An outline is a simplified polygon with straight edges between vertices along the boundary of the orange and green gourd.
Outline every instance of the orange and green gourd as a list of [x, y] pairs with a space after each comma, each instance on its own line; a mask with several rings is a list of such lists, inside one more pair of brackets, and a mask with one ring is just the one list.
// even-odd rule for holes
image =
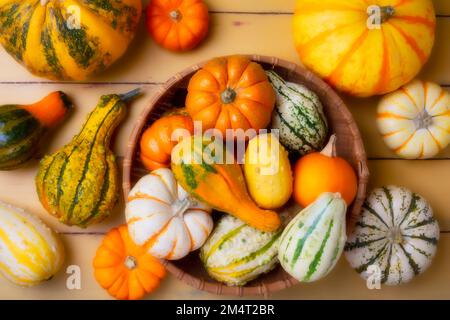
[[118, 170], [115, 156], [109, 147], [111, 135], [126, 114], [126, 103], [138, 94], [139, 90], [137, 89], [122, 95], [112, 94], [102, 96], [97, 106], [89, 115], [79, 134], [75, 136], [71, 142], [55, 153], [46, 157], [41, 161], [39, 171], [36, 180], [37, 193], [42, 204], [48, 212], [56, 217], [62, 222], [68, 225], [76, 225], [80, 227], [84, 227], [101, 221], [109, 215], [117, 201], [119, 191]]
[[12, 104], [0, 106], [0, 170], [10, 170], [15, 169], [23, 165], [35, 155], [38, 150], [39, 144], [48, 128], [52, 128], [64, 118], [67, 112], [71, 107], [71, 103], [67, 97], [63, 92], [57, 91], [49, 94], [41, 100], [35, 103], [27, 105], [14, 105]]
[[220, 152], [220, 148], [212, 148], [212, 145], [219, 145], [208, 138], [195, 135], [183, 138], [173, 149], [171, 157], [172, 162], [171, 167], [177, 181], [183, 188], [195, 198], [202, 202], [219, 211], [227, 213], [240, 219], [249, 225], [259, 230], [269, 232], [277, 230], [281, 224], [281, 220], [276, 212], [259, 208], [251, 198], [248, 192], [240, 165], [235, 161], [227, 161], [232, 159], [232, 155]]

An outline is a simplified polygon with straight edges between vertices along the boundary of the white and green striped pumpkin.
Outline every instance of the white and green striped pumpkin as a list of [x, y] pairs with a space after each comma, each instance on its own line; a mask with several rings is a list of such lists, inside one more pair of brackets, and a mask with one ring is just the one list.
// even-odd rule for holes
[[373, 190], [367, 198], [356, 226], [346, 243], [345, 252], [346, 257], [351, 266], [366, 279], [370, 276], [369, 267], [374, 265], [381, 273], [381, 283], [389, 285], [395, 285], [408, 282], [415, 276], [425, 271], [429, 266], [435, 254], [439, 237], [439, 226], [433, 215], [432, 209], [425, 199], [419, 195], [403, 187], [388, 186]]
[[63, 246], [56, 234], [39, 219], [36, 217], [10, 205], [0, 202], [0, 273], [13, 283], [23, 286], [31, 286], [52, 278], [61, 267], [63, 262], [64, 252]]
[[327, 121], [323, 111], [323, 107], [317, 95], [312, 91], [300, 84], [284, 81], [278, 74], [270, 70], [266, 73], [277, 95], [276, 102], [276, 107], [273, 114], [271, 128], [279, 130], [279, 137], [280, 141], [285, 147], [291, 151], [305, 154], [314, 151], [320, 150], [324, 145], [328, 130]]
[[242, 221], [230, 215], [226, 215], [221, 218], [213, 232], [202, 248], [201, 247], [200, 257], [209, 275], [218, 281], [223, 282], [231, 286], [241, 286], [263, 274], [268, 272], [274, 268], [278, 263], [277, 254], [277, 248], [279, 237], [282, 231], [274, 232], [263, 232], [249, 226]]
[[312, 282], [324, 277], [332, 270], [342, 253], [345, 245], [346, 237], [346, 203], [341, 197], [339, 193], [327, 193], [320, 194], [318, 199], [310, 205], [298, 213], [291, 221], [283, 232], [280, 240], [278, 257], [283, 269], [293, 277], [301, 282]]

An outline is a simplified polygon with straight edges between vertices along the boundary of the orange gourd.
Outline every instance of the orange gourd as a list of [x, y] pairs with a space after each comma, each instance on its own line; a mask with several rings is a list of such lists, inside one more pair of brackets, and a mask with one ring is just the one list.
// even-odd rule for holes
[[297, 0], [293, 23], [293, 33], [295, 45], [301, 60], [305, 65], [338, 89], [357, 96], [367, 96], [383, 94], [393, 91], [412, 80], [430, 56], [435, 38], [436, 19], [432, 0], [374, 0], [368, 1], [346, 0]]
[[146, 168], [151, 171], [160, 168], [165, 168], [170, 167], [170, 157], [172, 149], [179, 140], [175, 139], [177, 134], [176, 129], [184, 129], [185, 135], [188, 131], [191, 135], [194, 130], [192, 119], [187, 114], [172, 114], [163, 117], [154, 122], [143, 134], [140, 141], [140, 158]]
[[98, 283], [109, 292], [109, 294], [117, 299], [126, 300], [133, 300], [140, 299], [146, 294], [152, 292], [158, 288], [161, 280], [165, 277], [166, 272], [164, 267], [159, 260], [148, 254], [146, 248], [142, 246], [138, 246], [131, 240], [126, 224], [109, 231], [104, 238], [96, 253], [93, 263], [94, 271], [94, 275]]
[[303, 207], [306, 207], [317, 199], [324, 192], [340, 193], [343, 198], [349, 206], [357, 194], [357, 177], [351, 165], [344, 159], [336, 156], [335, 144], [336, 140], [336, 136], [332, 135], [328, 144], [321, 152], [317, 152], [311, 153], [299, 159], [296, 164], [294, 170], [294, 191], [293, 193], [295, 201]]
[[243, 56], [234, 56], [215, 58], [205, 64], [203, 68], [196, 72], [190, 80], [188, 87], [188, 94], [186, 100], [186, 109], [194, 121], [202, 121], [204, 130], [212, 128], [218, 129], [226, 139], [226, 129], [259, 129], [264, 128], [269, 124], [274, 106], [276, 97], [275, 92], [266, 75], [261, 65]]
[[207, 34], [209, 26], [209, 18], [208, 9], [205, 3], [201, 0], [175, 0], [171, 1], [163, 0], [152, 0], [147, 8], [146, 12], [147, 18], [146, 22], [148, 31], [156, 42], [164, 48], [174, 51], [184, 51], [192, 49], [198, 45], [203, 40]]

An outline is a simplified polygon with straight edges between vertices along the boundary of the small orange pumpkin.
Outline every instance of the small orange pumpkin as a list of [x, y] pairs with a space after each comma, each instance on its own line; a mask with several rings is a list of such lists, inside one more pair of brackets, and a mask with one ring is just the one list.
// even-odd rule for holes
[[332, 135], [326, 147], [320, 152], [311, 153], [299, 159], [295, 165], [294, 174], [294, 191], [293, 193], [295, 201], [303, 207], [306, 207], [317, 199], [324, 192], [340, 193], [342, 197], [349, 206], [354, 199], [357, 191], [357, 177], [351, 165], [344, 159], [336, 156], [336, 147], [335, 149], [336, 136]]
[[170, 167], [170, 160], [171, 152], [177, 141], [171, 138], [176, 129], [184, 129], [192, 135], [194, 130], [192, 119], [187, 114], [174, 114], [168, 115], [161, 118], [154, 122], [144, 133], [141, 138], [140, 145], [140, 154], [141, 160], [146, 168], [151, 171], [160, 168], [166, 168]]
[[198, 45], [204, 38], [208, 32], [209, 24], [209, 19], [208, 8], [202, 0], [176, 0], [172, 1], [162, 0], [152, 0], [147, 8], [146, 14], [147, 18], [146, 23], [148, 31], [156, 42], [164, 48], [174, 51], [184, 51], [192, 49]]
[[217, 128], [225, 137], [226, 129], [241, 129], [246, 130], [252, 128], [257, 130], [266, 127], [270, 121], [276, 98], [275, 92], [262, 67], [257, 63], [244, 56], [233, 56], [216, 58], [205, 64], [203, 68], [196, 72], [190, 80], [188, 87], [188, 94], [186, 100], [186, 109], [194, 121], [202, 121], [203, 129]]
[[94, 275], [98, 283], [109, 292], [109, 294], [117, 299], [126, 300], [133, 300], [140, 299], [146, 294], [152, 292], [158, 288], [161, 280], [165, 277], [166, 272], [164, 267], [159, 260], [148, 254], [144, 246], [138, 246], [131, 240], [126, 224], [109, 231], [105, 236], [101, 244], [96, 253], [93, 263], [94, 271]]

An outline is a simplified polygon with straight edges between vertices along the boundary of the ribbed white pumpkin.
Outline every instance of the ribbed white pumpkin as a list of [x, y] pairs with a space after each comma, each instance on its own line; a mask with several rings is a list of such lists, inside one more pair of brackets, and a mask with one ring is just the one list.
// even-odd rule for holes
[[434, 156], [448, 145], [450, 141], [450, 94], [438, 85], [430, 82], [416, 80], [394, 92], [382, 98], [378, 107], [377, 121], [378, 127], [386, 144], [396, 153], [402, 158], [411, 159], [421, 159], [430, 158]]
[[348, 239], [345, 250], [346, 257], [350, 264], [365, 280], [369, 277], [368, 268], [373, 265], [375, 270], [379, 270], [381, 275], [380, 282], [389, 285], [395, 285], [408, 282], [415, 276], [425, 271], [431, 263], [436, 251], [436, 246], [439, 239], [439, 227], [437, 222], [434, 218], [432, 209], [424, 198], [403, 187], [388, 186], [375, 189], [371, 192], [367, 199], [354, 230]]
[[177, 182], [171, 170], [166, 168], [162, 168], [153, 171], [139, 180], [129, 194], [126, 209], [126, 219], [131, 238], [137, 245], [145, 245], [153, 256], [170, 260], [181, 259], [190, 252], [201, 247], [211, 232], [214, 225], [210, 214], [212, 209], [189, 196], [186, 192]]
[[278, 256], [283, 269], [300, 282], [312, 282], [324, 277], [333, 269], [343, 251], [346, 239], [346, 203], [341, 197], [339, 193], [327, 193], [320, 194], [318, 199], [310, 205], [298, 213], [288, 225], [282, 233], [279, 248]]
[[23, 286], [32, 286], [49, 279], [55, 275], [61, 267], [64, 259], [64, 249], [62, 244], [56, 234], [39, 219], [35, 216], [27, 213], [21, 209], [15, 207], [6, 203], [0, 202], [0, 271], [7, 279], [16, 284]]

